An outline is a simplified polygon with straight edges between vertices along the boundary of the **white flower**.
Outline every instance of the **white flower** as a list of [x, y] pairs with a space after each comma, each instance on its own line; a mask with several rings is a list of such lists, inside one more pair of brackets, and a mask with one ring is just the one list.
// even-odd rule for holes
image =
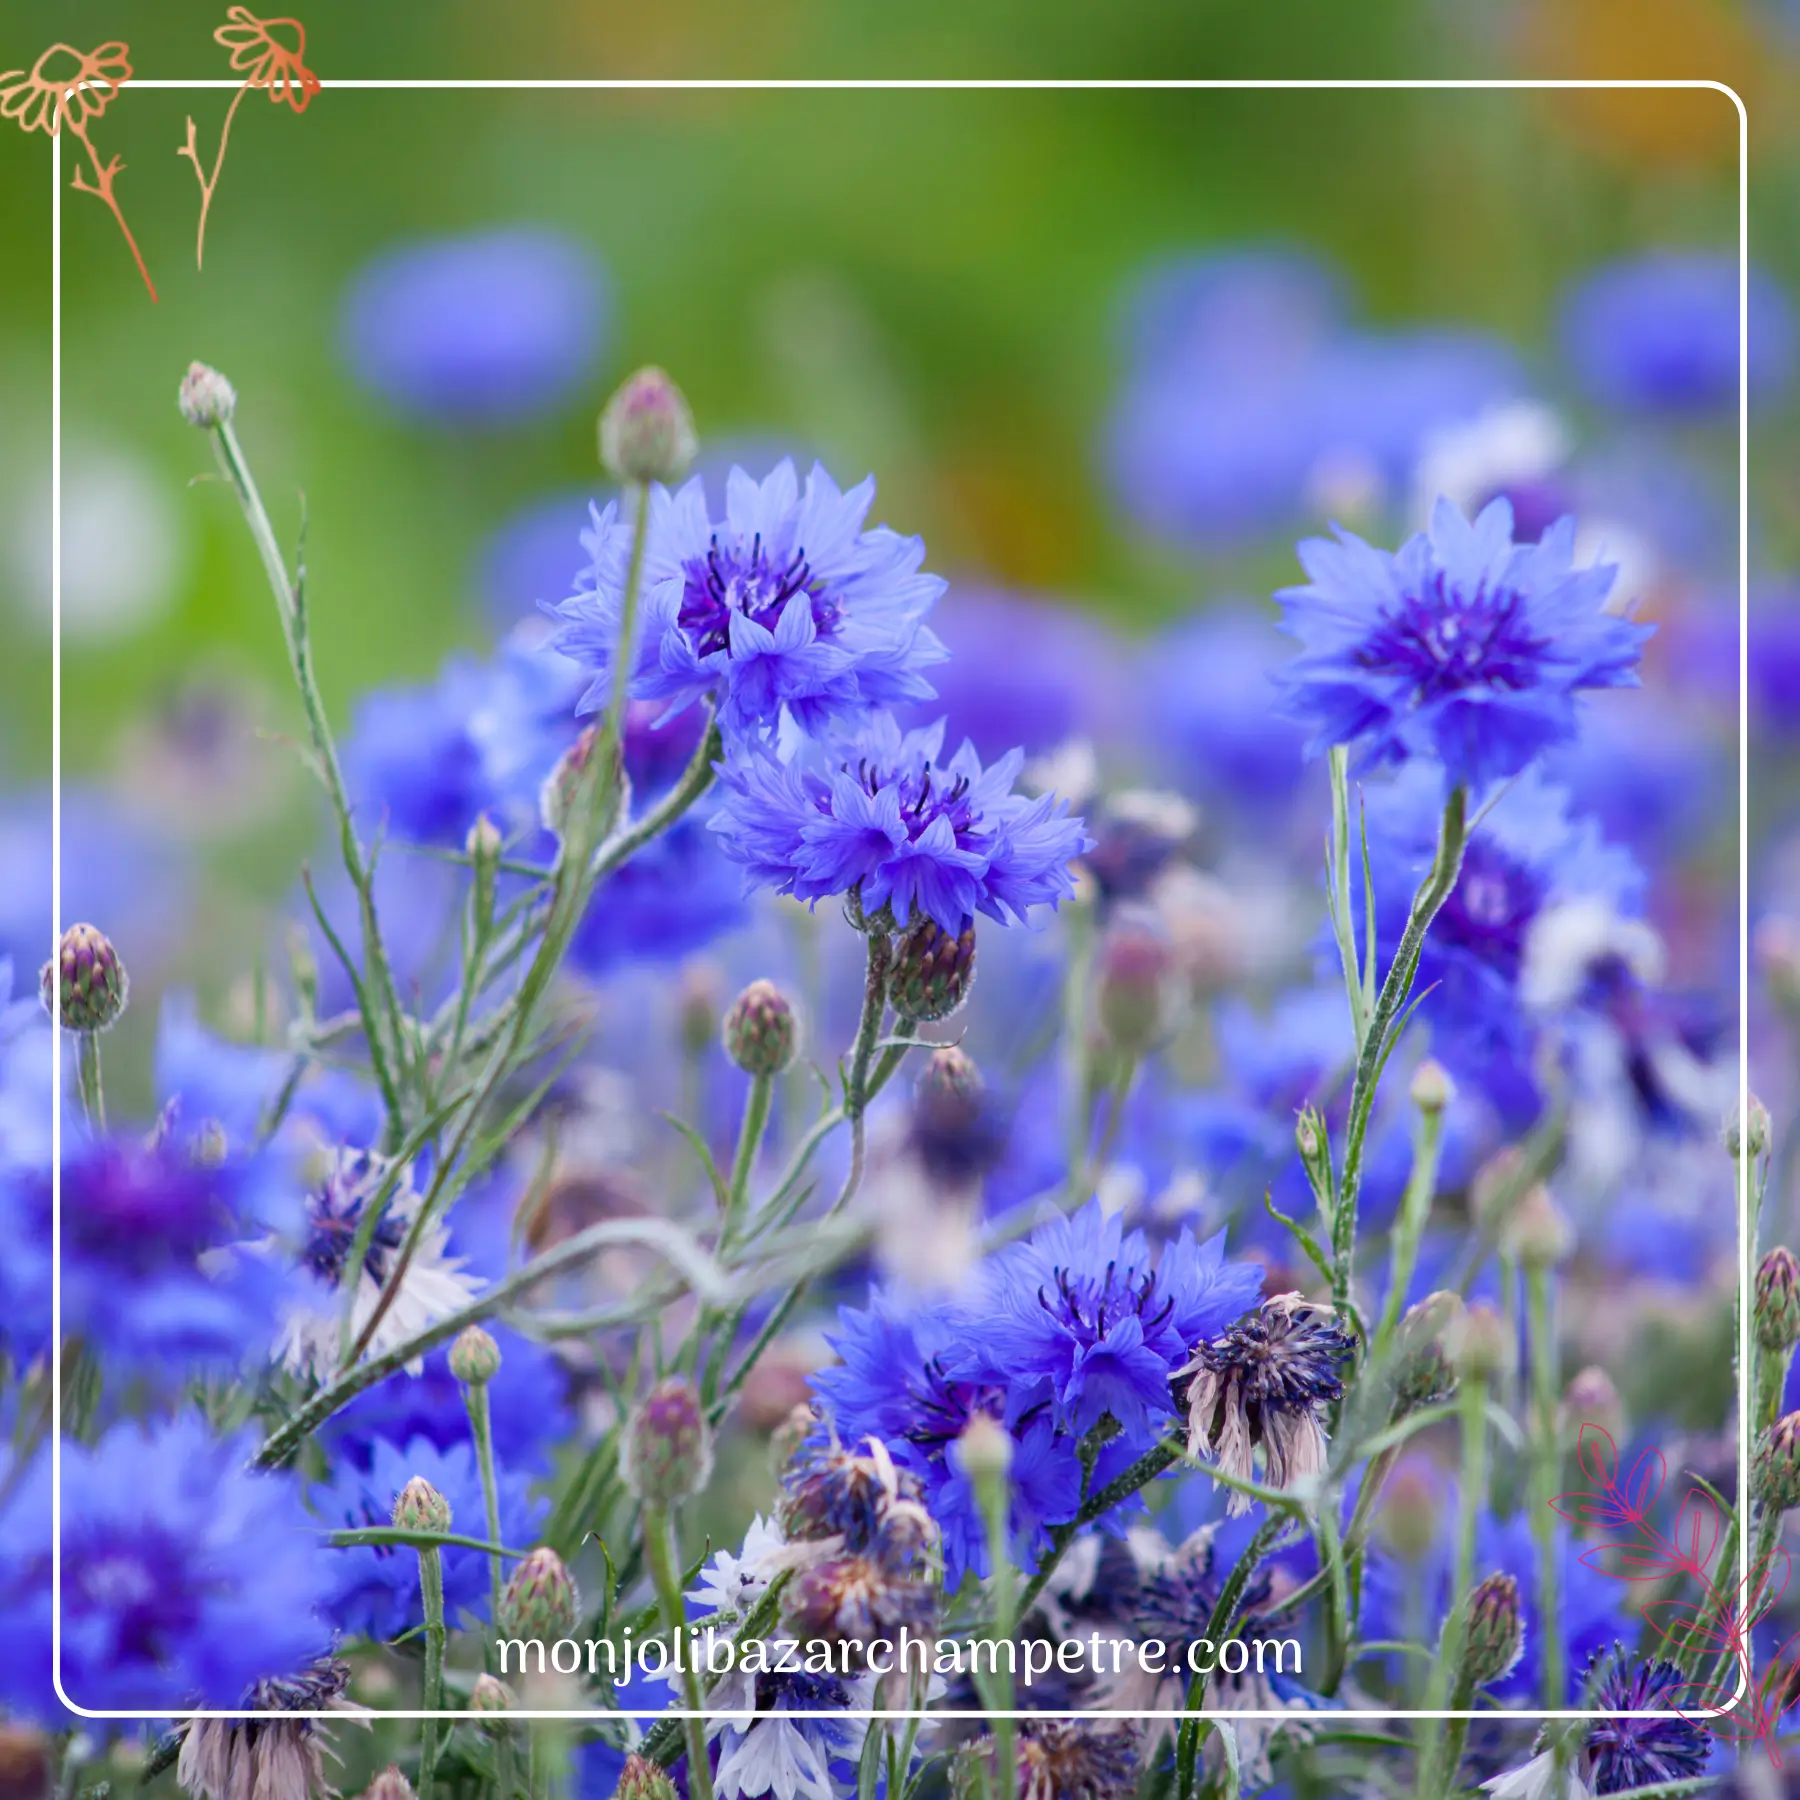
[[789, 1565], [787, 1539], [777, 1524], [758, 1514], [751, 1520], [740, 1552], [718, 1551], [699, 1572], [699, 1586], [686, 1597], [714, 1613], [746, 1615], [764, 1595], [777, 1574]]
[[1518, 400], [1487, 408], [1476, 416], [1431, 431], [1425, 439], [1415, 474], [1413, 509], [1419, 520], [1427, 520], [1439, 496], [1446, 496], [1471, 517], [1495, 492], [1544, 480], [1564, 464], [1572, 447], [1569, 432], [1557, 414], [1539, 401]]
[[[395, 1165], [372, 1151], [338, 1148], [330, 1173], [306, 1202], [306, 1237], [300, 1248], [301, 1261], [317, 1282], [317, 1301], [291, 1308], [282, 1323], [275, 1355], [292, 1370], [328, 1382], [338, 1372], [342, 1340], [343, 1286], [366, 1207], [374, 1202]], [[421, 1231], [396, 1290], [363, 1354], [380, 1356], [468, 1305], [484, 1283], [462, 1272], [462, 1260], [448, 1256], [448, 1232], [442, 1221], [434, 1221]], [[349, 1337], [355, 1343], [375, 1314], [423, 1202], [406, 1170], [394, 1185], [355, 1278]], [[424, 1362], [421, 1356], [406, 1364], [409, 1373], [418, 1374]]]
[[1482, 1790], [1495, 1796], [1495, 1800], [1592, 1800], [1589, 1790], [1572, 1769], [1565, 1771], [1559, 1789], [1557, 1784], [1555, 1752], [1547, 1750], [1520, 1767], [1491, 1778], [1481, 1784]]

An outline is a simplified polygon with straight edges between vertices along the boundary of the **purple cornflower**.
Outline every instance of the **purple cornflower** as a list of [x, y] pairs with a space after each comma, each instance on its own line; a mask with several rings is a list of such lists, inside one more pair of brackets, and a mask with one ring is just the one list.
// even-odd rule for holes
[[809, 902], [857, 890], [866, 913], [887, 906], [900, 926], [921, 912], [957, 935], [978, 911], [1005, 923], [1041, 904], [1054, 905], [1074, 891], [1068, 864], [1092, 845], [1083, 825], [1054, 794], [1028, 799], [1011, 791], [1023, 757], [1015, 751], [985, 770], [969, 743], [943, 761], [944, 722], [905, 734], [885, 715], [876, 718], [854, 748], [785, 764], [765, 755], [751, 754], [721, 767], [725, 796], [711, 822], [727, 855], [745, 868], [747, 890], [765, 886]]
[[[921, 671], [944, 658], [943, 646], [922, 622], [946, 584], [922, 571], [923, 541], [862, 524], [875, 494], [872, 477], [845, 493], [817, 463], [801, 489], [792, 461], [784, 461], [760, 484], [735, 467], [728, 478], [724, 520], [710, 518], [703, 481], [695, 476], [673, 495], [659, 485], [651, 488], [631, 695], [678, 710], [711, 696], [726, 734], [771, 737], [785, 715], [808, 733], [860, 725], [868, 710], [933, 697]], [[563, 621], [552, 643], [593, 675], [578, 710], [595, 712], [609, 697], [632, 547], [633, 519], [612, 501], [581, 539], [592, 560], [574, 595], [550, 610]]]
[[1449, 501], [1439, 500], [1428, 531], [1413, 535], [1397, 552], [1381, 551], [1340, 527], [1337, 540], [1306, 539], [1298, 550], [1310, 582], [1278, 592], [1286, 629], [1304, 648], [1282, 673], [1286, 715], [1311, 728], [1313, 753], [1334, 745], [1362, 745], [1371, 761], [1400, 761], [1416, 756], [1441, 762], [1448, 782], [1476, 787], [1517, 774], [1542, 752], [1575, 736], [1580, 690], [1637, 685], [1635, 666], [1651, 629], [1604, 610], [1617, 573], [1611, 564], [1573, 565], [1574, 520], [1563, 518], [1535, 544], [1515, 544], [1511, 505], [1497, 498], [1471, 524]]

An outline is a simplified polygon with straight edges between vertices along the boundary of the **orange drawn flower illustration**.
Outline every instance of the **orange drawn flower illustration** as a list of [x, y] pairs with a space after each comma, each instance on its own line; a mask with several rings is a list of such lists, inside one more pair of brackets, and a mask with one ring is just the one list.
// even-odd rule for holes
[[236, 111], [246, 94], [253, 90], [265, 91], [274, 105], [288, 104], [296, 114], [303, 113], [321, 87], [318, 77], [304, 64], [305, 31], [299, 20], [288, 18], [261, 19], [240, 4], [228, 10], [228, 23], [214, 30], [214, 40], [231, 51], [231, 67], [246, 76], [229, 105], [210, 175], [201, 166], [194, 120], [187, 120], [187, 141], [176, 153], [191, 160], [201, 189], [202, 201], [196, 247], [196, 267], [203, 267], [204, 245], [209, 208], [219, 179]]
[[108, 206], [120, 228], [153, 301], [158, 297], [135, 239], [125, 219], [114, 189], [115, 178], [125, 165], [117, 156], [102, 162], [90, 139], [89, 128], [133, 75], [126, 43], [112, 40], [87, 53], [63, 43], [52, 44], [29, 70], [0, 73], [0, 117], [12, 118], [26, 131], [41, 130], [54, 137], [66, 127], [85, 149], [94, 176], [91, 185], [77, 162], [71, 180], [76, 191], [92, 194]]
[[319, 89], [318, 77], [304, 64], [305, 32], [299, 21], [291, 18], [260, 20], [244, 6], [232, 6], [227, 16], [231, 22], [215, 30], [215, 40], [232, 51], [232, 69], [246, 72], [245, 86], [269, 91], [273, 102], [289, 104], [296, 113], [303, 112]]

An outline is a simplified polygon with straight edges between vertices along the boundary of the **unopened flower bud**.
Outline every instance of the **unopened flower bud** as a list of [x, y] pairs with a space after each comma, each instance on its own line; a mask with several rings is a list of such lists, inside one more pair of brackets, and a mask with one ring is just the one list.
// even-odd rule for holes
[[229, 1143], [223, 1124], [217, 1119], [210, 1118], [201, 1121], [190, 1142], [190, 1157], [195, 1164], [202, 1167], [219, 1167], [228, 1159]]
[[47, 1800], [51, 1792], [51, 1741], [43, 1733], [22, 1722], [0, 1721], [0, 1800]]
[[470, 1696], [470, 1710], [480, 1713], [498, 1714], [513, 1710], [516, 1705], [516, 1697], [508, 1686], [490, 1673], [484, 1672], [476, 1678]]
[[897, 941], [889, 979], [889, 1001], [902, 1019], [918, 1022], [936, 1022], [954, 1015], [968, 999], [975, 977], [976, 938], [973, 921], [966, 922], [957, 935], [944, 930], [932, 919], [920, 914]]
[[1455, 1085], [1447, 1071], [1436, 1059], [1428, 1058], [1419, 1064], [1413, 1075], [1410, 1087], [1412, 1102], [1422, 1113], [1441, 1114], [1455, 1096]]
[[1517, 1197], [1524, 1160], [1518, 1146], [1507, 1146], [1486, 1160], [1476, 1171], [1470, 1186], [1470, 1207], [1476, 1222], [1490, 1232], [1499, 1224], [1499, 1212], [1504, 1202], [1509, 1206]]
[[975, 1061], [958, 1045], [945, 1045], [934, 1049], [914, 1083], [915, 1100], [922, 1106], [948, 1105], [962, 1107], [979, 1103], [986, 1091], [986, 1084]]
[[551, 1642], [569, 1635], [574, 1625], [579, 1605], [576, 1589], [567, 1569], [555, 1551], [544, 1545], [533, 1550], [518, 1563], [501, 1592], [497, 1628], [499, 1637]]
[[501, 1362], [500, 1350], [494, 1338], [479, 1325], [470, 1325], [459, 1334], [451, 1346], [449, 1364], [452, 1375], [457, 1381], [470, 1386], [482, 1386], [491, 1381], [498, 1372]]
[[1763, 1155], [1768, 1147], [1770, 1135], [1770, 1117], [1765, 1106], [1755, 1095], [1750, 1095], [1748, 1112], [1740, 1119], [1735, 1113], [1725, 1126], [1724, 1139], [1728, 1154], [1735, 1160], [1745, 1156], [1753, 1160]]
[[47, 1012], [57, 1007], [64, 1029], [92, 1034], [109, 1029], [123, 1013], [128, 1002], [129, 984], [127, 972], [110, 940], [90, 924], [70, 925], [62, 934], [56, 956], [44, 964], [40, 976], [40, 996]]
[[772, 1465], [779, 1475], [795, 1457], [819, 1424], [818, 1416], [810, 1402], [802, 1401], [796, 1403], [770, 1435], [770, 1454]]
[[608, 471], [621, 481], [673, 483], [690, 467], [698, 447], [692, 416], [684, 396], [662, 369], [647, 366], [633, 374], [612, 396], [600, 417], [598, 432], [601, 461]]
[[1470, 1595], [1463, 1653], [1463, 1669], [1475, 1686], [1487, 1686], [1504, 1678], [1516, 1667], [1522, 1653], [1524, 1636], [1519, 1590], [1513, 1575], [1501, 1573], [1491, 1575], [1478, 1584]]
[[452, 1517], [450, 1505], [442, 1493], [422, 1477], [416, 1476], [409, 1480], [396, 1499], [392, 1511], [392, 1523], [398, 1529], [417, 1532], [441, 1533], [449, 1531]]
[[478, 815], [465, 836], [465, 852], [472, 860], [491, 862], [498, 858], [503, 844], [501, 833], [490, 817], [485, 812]]
[[795, 1057], [799, 1030], [792, 1006], [774, 983], [761, 978], [749, 984], [735, 1000], [726, 1018], [723, 1035], [726, 1052], [735, 1065], [753, 1076], [774, 1077], [788, 1068]]
[[1171, 943], [1159, 926], [1147, 917], [1124, 916], [1109, 929], [1098, 951], [1096, 1004], [1099, 1023], [1112, 1047], [1125, 1057], [1138, 1058], [1150, 1053], [1170, 1035], [1179, 1015], [1178, 973]]
[[1800, 1505], [1800, 1411], [1785, 1414], [1764, 1436], [1758, 1447], [1753, 1468], [1752, 1494], [1760, 1504], [1775, 1511], [1784, 1512]]
[[623, 1431], [621, 1469], [629, 1491], [648, 1506], [667, 1509], [701, 1492], [710, 1476], [713, 1458], [712, 1436], [697, 1389], [685, 1376], [670, 1376], [654, 1386], [629, 1416]]
[[1791, 1350], [1800, 1339], [1800, 1261], [1784, 1246], [1776, 1246], [1763, 1255], [1756, 1272], [1754, 1290], [1754, 1318], [1757, 1343], [1766, 1352], [1777, 1356]]
[[[601, 736], [599, 724], [586, 726], [554, 766], [539, 792], [539, 812], [544, 827], [560, 839], [568, 834], [575, 805]], [[623, 812], [628, 785], [617, 744], [614, 748], [614, 774], [600, 829], [602, 839]]]
[[232, 419], [236, 401], [235, 390], [227, 378], [206, 364], [194, 360], [183, 378], [178, 393], [178, 406], [182, 416], [189, 424], [202, 429], [214, 429]]
[[678, 1800], [678, 1791], [670, 1775], [660, 1764], [636, 1751], [627, 1756], [614, 1792], [613, 1800]]
[[1445, 1349], [1451, 1365], [1460, 1379], [1492, 1382], [1511, 1369], [1513, 1359], [1513, 1342], [1505, 1321], [1493, 1307], [1484, 1302], [1468, 1307], [1445, 1331]]
[[415, 1789], [398, 1766], [391, 1764], [375, 1776], [364, 1793], [363, 1800], [416, 1800]]
[[1539, 1182], [1528, 1189], [1508, 1216], [1500, 1233], [1500, 1241], [1505, 1251], [1527, 1269], [1546, 1270], [1560, 1265], [1572, 1251], [1574, 1240], [1572, 1228], [1546, 1187]]
[[1399, 1556], [1412, 1563], [1423, 1559], [1436, 1545], [1442, 1508], [1441, 1494], [1427, 1466], [1416, 1461], [1404, 1463], [1395, 1471], [1383, 1494], [1377, 1520], [1378, 1529]]
[[1402, 1315], [1396, 1342], [1394, 1385], [1396, 1410], [1401, 1415], [1444, 1400], [1455, 1391], [1458, 1376], [1447, 1354], [1446, 1339], [1464, 1311], [1460, 1296], [1447, 1290], [1431, 1293]]
[[1310, 1165], [1318, 1161], [1328, 1142], [1327, 1128], [1323, 1116], [1316, 1107], [1309, 1105], [1302, 1108], [1296, 1118], [1295, 1136], [1296, 1146], [1304, 1162]]
[[952, 1446], [952, 1458], [978, 1489], [983, 1483], [1003, 1480], [1011, 1469], [1014, 1447], [1012, 1437], [1000, 1423], [985, 1412], [977, 1411], [971, 1416]]
[[1625, 1424], [1623, 1406], [1615, 1384], [1607, 1371], [1597, 1366], [1589, 1366], [1577, 1372], [1566, 1386], [1559, 1406], [1559, 1422], [1562, 1435], [1571, 1443], [1577, 1442], [1583, 1425], [1595, 1425], [1615, 1441], [1623, 1436]]

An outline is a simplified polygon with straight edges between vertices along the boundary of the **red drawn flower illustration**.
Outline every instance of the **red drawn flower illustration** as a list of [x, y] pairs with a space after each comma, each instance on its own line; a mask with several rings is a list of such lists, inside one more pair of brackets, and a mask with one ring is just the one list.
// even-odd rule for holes
[[320, 89], [319, 77], [304, 63], [306, 34], [300, 21], [287, 17], [264, 20], [238, 4], [228, 11], [228, 23], [214, 30], [215, 41], [231, 51], [231, 67], [246, 76], [228, 108], [210, 175], [202, 169], [197, 144], [197, 129], [191, 117], [187, 120], [187, 141], [176, 153], [191, 160], [203, 195], [195, 250], [197, 267], [203, 267], [205, 235], [210, 206], [219, 179], [236, 111], [247, 93], [254, 90], [266, 92], [274, 105], [288, 104], [296, 114], [303, 113]]
[[0, 75], [0, 116], [13, 119], [26, 131], [41, 130], [54, 137], [65, 128], [83, 145], [94, 176], [90, 185], [78, 162], [71, 178], [75, 190], [99, 197], [114, 215], [153, 301], [158, 297], [138, 246], [123, 214], [114, 189], [114, 179], [125, 166], [117, 156], [102, 162], [89, 137], [89, 127], [133, 76], [126, 43], [112, 40], [87, 53], [61, 42], [51, 45], [28, 71], [15, 70]]

